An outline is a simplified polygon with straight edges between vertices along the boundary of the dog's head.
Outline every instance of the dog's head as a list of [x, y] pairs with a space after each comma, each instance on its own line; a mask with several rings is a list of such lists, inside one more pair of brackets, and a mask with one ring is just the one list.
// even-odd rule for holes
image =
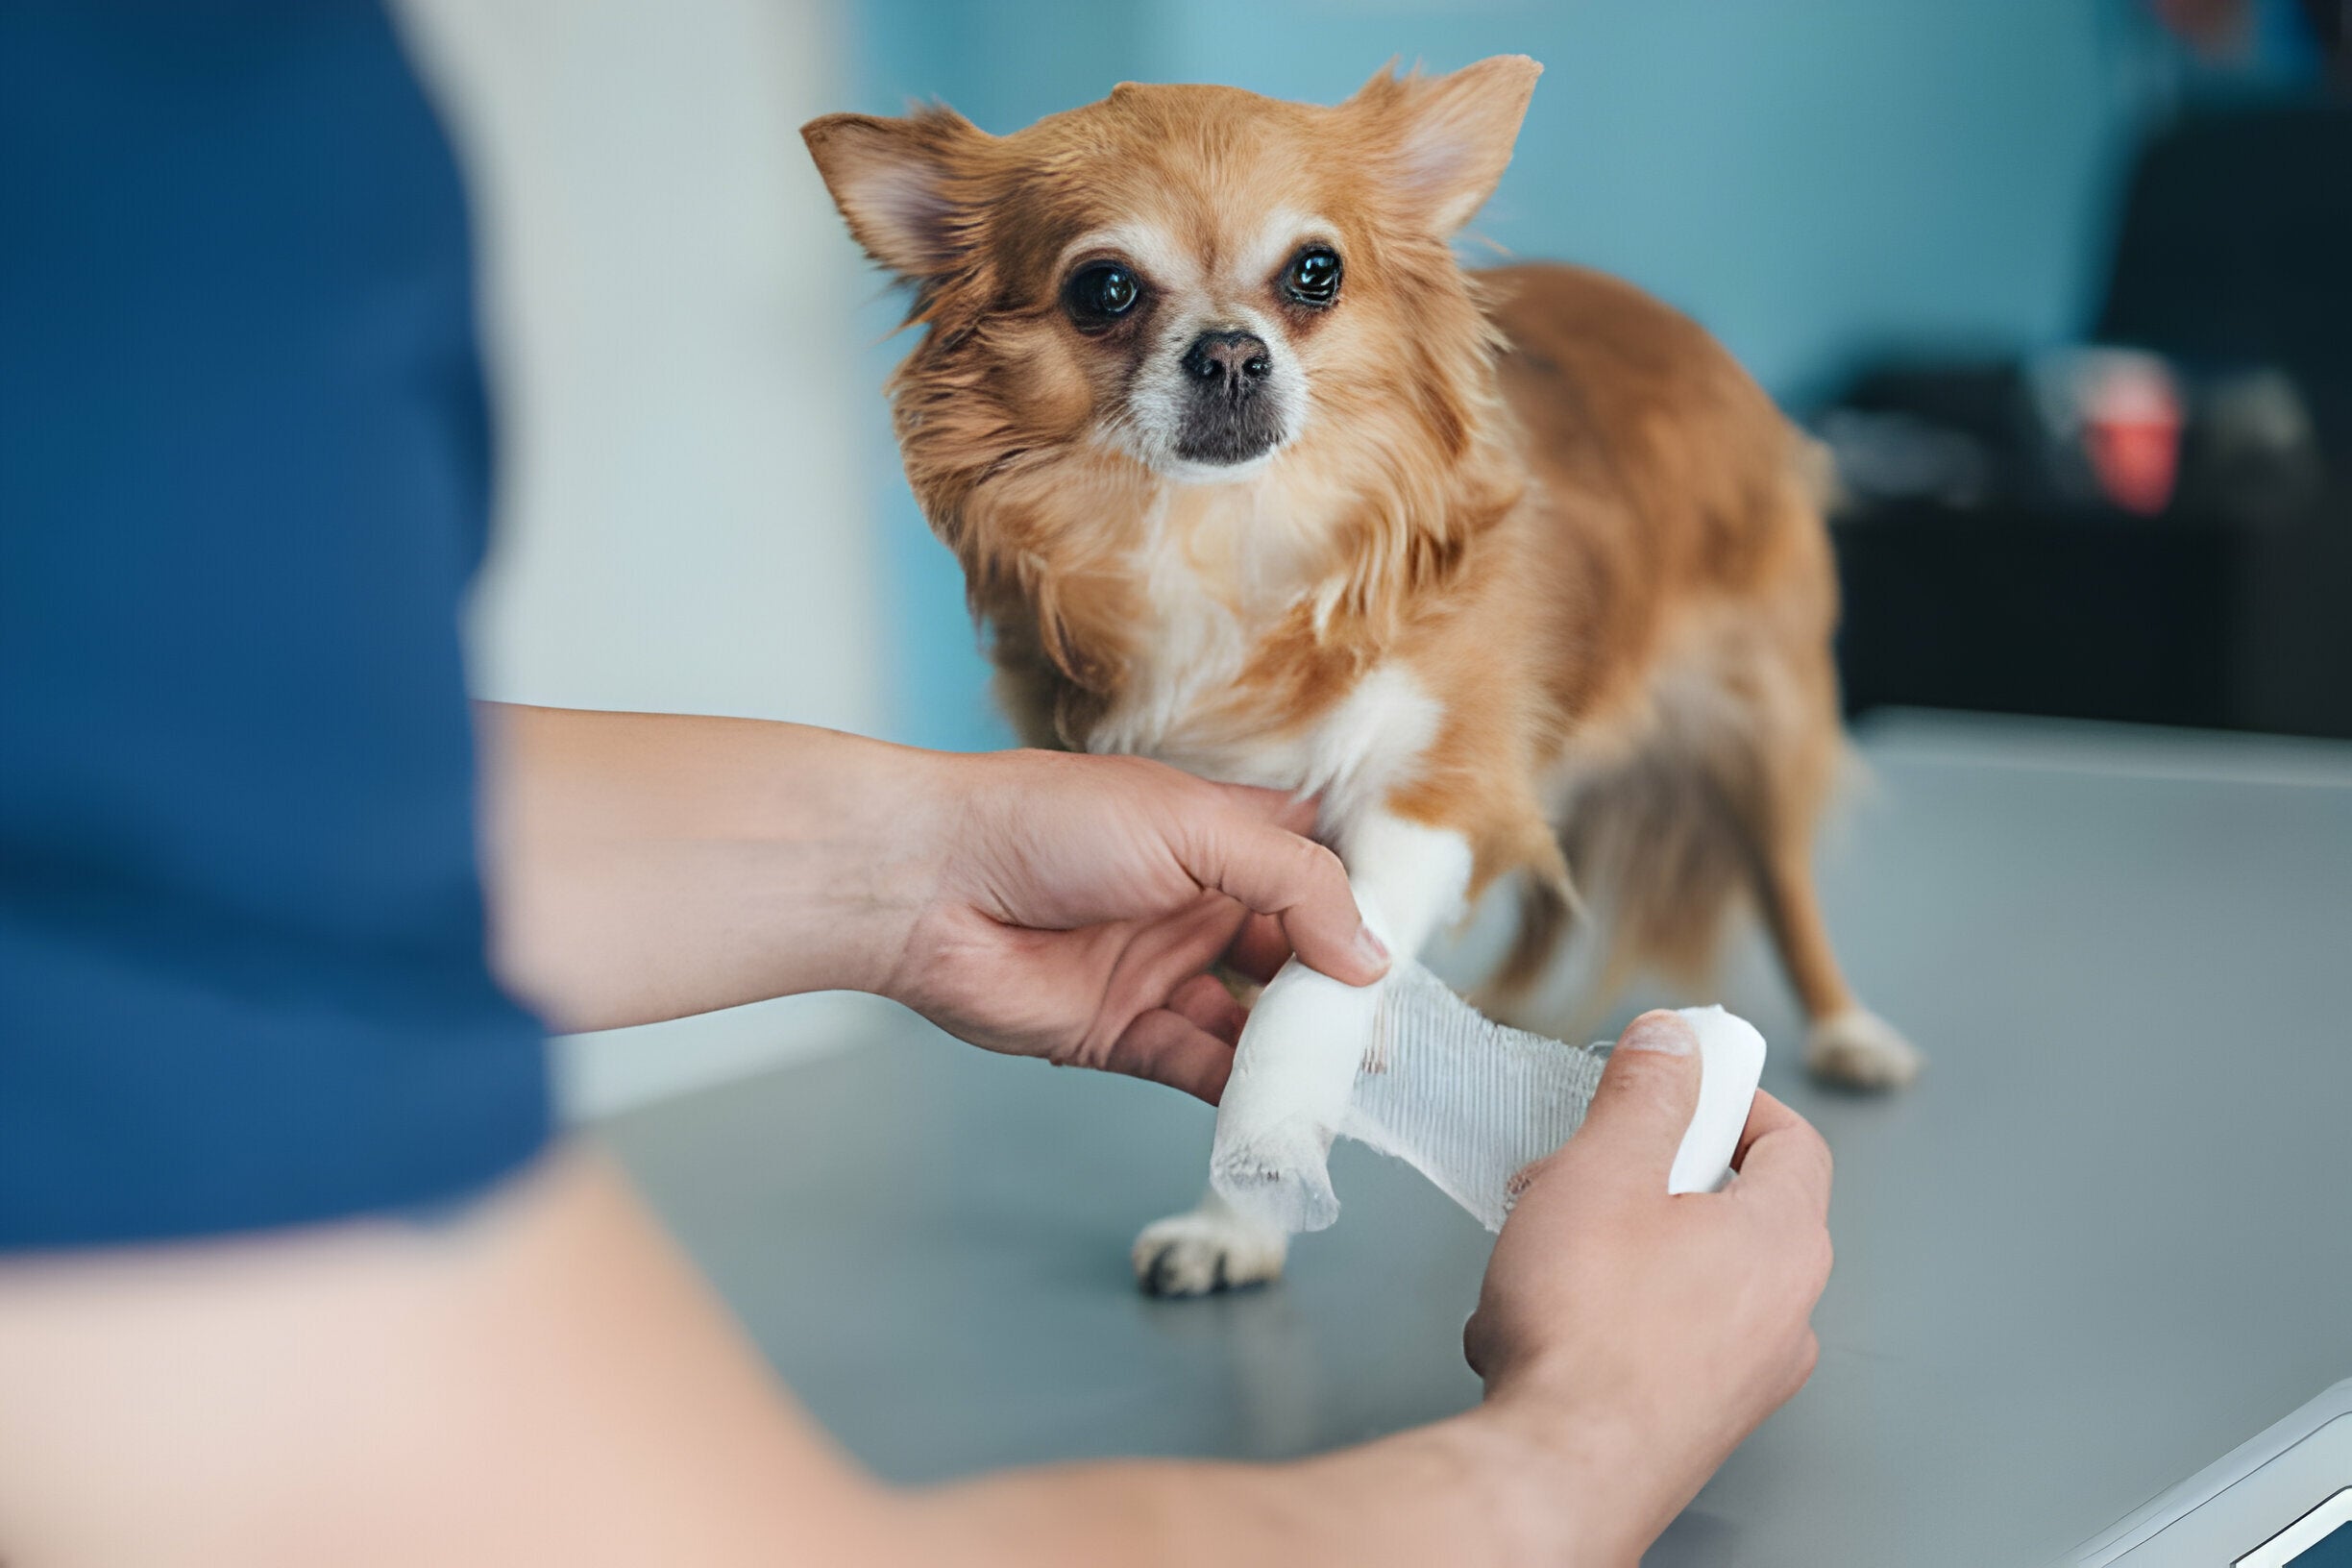
[[[1467, 457], [1491, 397], [1491, 332], [1451, 251], [1452, 237], [1490, 195], [1507, 161], [1540, 66], [1522, 57], [1497, 57], [1443, 77], [1382, 73], [1338, 107], [1296, 105], [1224, 87], [1122, 85], [1107, 98], [999, 138], [937, 106], [899, 119], [832, 114], [805, 127], [807, 145], [854, 235], [873, 257], [914, 287], [913, 320], [928, 331], [892, 385], [908, 473], [934, 524], [964, 556], [980, 596], [988, 559], [1066, 559], [1079, 519], [1139, 514], [1168, 486], [1244, 482], [1285, 468], [1311, 471], [1335, 516], [1360, 489], [1377, 511], [1412, 510], [1393, 493]], [[1038, 533], [1066, 513], [1060, 546]]]

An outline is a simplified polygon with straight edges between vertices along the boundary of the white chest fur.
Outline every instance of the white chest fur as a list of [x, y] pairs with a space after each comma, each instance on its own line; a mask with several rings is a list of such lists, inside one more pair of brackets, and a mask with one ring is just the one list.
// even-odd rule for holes
[[[1376, 664], [1335, 702], [1312, 714], [1237, 720], [1229, 696], [1270, 631], [1315, 593], [1304, 564], [1313, 553], [1285, 511], [1268, 508], [1256, 487], [1233, 487], [1240, 497], [1186, 512], [1165, 501], [1149, 520], [1134, 563], [1152, 620], [1134, 641], [1125, 695], [1085, 739], [1088, 750], [1145, 754], [1209, 777], [1319, 796], [1322, 832], [1346, 866], [1361, 917], [1392, 951], [1409, 957], [1458, 905], [1472, 870], [1471, 849], [1457, 831], [1398, 819], [1385, 805], [1439, 738], [1443, 707], [1409, 667], [1393, 659]], [[1322, 1163], [1372, 1036], [1381, 987], [1352, 988], [1291, 959], [1263, 991], [1243, 1032], [1219, 1115], [1213, 1176], [1217, 1191], [1199, 1211], [1145, 1232], [1137, 1254], [1245, 1237], [1262, 1276], [1279, 1265], [1284, 1233], [1328, 1225], [1338, 1210]]]
[[1304, 719], [1237, 720], [1227, 698], [1267, 633], [1316, 589], [1305, 567], [1315, 542], [1276, 490], [1263, 484], [1170, 491], [1147, 519], [1134, 563], [1152, 622], [1134, 642], [1127, 692], [1084, 740], [1088, 751], [1146, 755], [1210, 778], [1322, 796], [1325, 831], [1335, 834], [1361, 818], [1410, 772], [1437, 737], [1443, 709], [1409, 669], [1391, 660], [1372, 667], [1341, 699]]

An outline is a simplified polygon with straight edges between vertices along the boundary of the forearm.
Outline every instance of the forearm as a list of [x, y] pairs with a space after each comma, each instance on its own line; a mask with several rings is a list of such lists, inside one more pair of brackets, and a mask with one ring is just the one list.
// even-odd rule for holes
[[813, 1561], [968, 1568], [1192, 1564], [1630, 1563], [1632, 1554], [1592, 1555], [1575, 1532], [1629, 1499], [1514, 1429], [1496, 1407], [1354, 1450], [1281, 1466], [1138, 1461], [1016, 1473], [922, 1493], [894, 1495], [871, 1483], [799, 1417], [739, 1332], [602, 1162], [560, 1155], [465, 1216], [426, 1222], [378, 1220], [263, 1239], [0, 1265], [0, 1556], [11, 1562], [235, 1565], [453, 1562], [673, 1563], [688, 1568]]
[[602, 1161], [561, 1154], [465, 1212], [415, 1219], [382, 1218], [263, 1237], [0, 1262], [0, 1559], [12, 1564], [176, 1564], [185, 1568], [372, 1568], [422, 1563], [726, 1564], [870, 1561], [892, 1537], [889, 1500], [795, 1414], [745, 1338]]
[[486, 844], [495, 956], [501, 974], [566, 1029], [611, 1028], [817, 989], [877, 989], [903, 948], [909, 925], [937, 880], [940, 820], [954, 804], [942, 780], [955, 759], [810, 726], [745, 720], [575, 711], [482, 703]]
[[917, 1560], [994, 1565], [1188, 1565], [1202, 1562], [1277, 1568], [1345, 1564], [1365, 1568], [1459, 1562], [1562, 1565], [1632, 1563], [1641, 1546], [1612, 1556], [1602, 1544], [1629, 1533], [1587, 1474], [1539, 1458], [1550, 1453], [1489, 1409], [1484, 1409], [1331, 1455], [1277, 1465], [1170, 1461], [1127, 1461], [1005, 1473], [943, 1491], [906, 1507]]

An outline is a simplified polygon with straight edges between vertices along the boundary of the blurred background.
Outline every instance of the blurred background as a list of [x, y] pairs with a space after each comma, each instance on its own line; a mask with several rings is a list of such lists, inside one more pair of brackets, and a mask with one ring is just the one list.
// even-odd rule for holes
[[[406, 0], [410, 29], [458, 129], [478, 208], [505, 443], [502, 531], [473, 628], [480, 694], [513, 700], [790, 717], [954, 748], [1004, 745], [953, 561], [930, 537], [899, 474], [881, 391], [900, 306], [848, 242], [796, 135], [813, 114], [940, 98], [999, 134], [1133, 80], [1222, 82], [1286, 97], [1335, 102], [1392, 57], [1445, 70], [1495, 52], [1530, 53], [1547, 66], [1511, 167], [1466, 251], [1575, 259], [1620, 273], [1698, 317], [1835, 453], [1848, 500], [1836, 523], [1850, 606], [1840, 655], [1855, 713], [1897, 705], [2352, 737], [2352, 240], [2342, 0]], [[774, 1011], [850, 1005], [809, 998], [685, 1025], [691, 1051], [572, 1050], [575, 1103], [608, 1107], [774, 1058]]]

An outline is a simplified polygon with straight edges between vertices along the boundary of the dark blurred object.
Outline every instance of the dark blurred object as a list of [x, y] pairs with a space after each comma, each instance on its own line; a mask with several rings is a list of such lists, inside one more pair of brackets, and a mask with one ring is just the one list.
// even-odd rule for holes
[[2208, 59], [2229, 59], [2246, 49], [2253, 32], [2253, 6], [2250, 0], [2147, 0], [2148, 9], [2171, 31], [2199, 55]]
[[2198, 370], [2143, 350], [2094, 346], [2052, 351], [2022, 361], [1885, 368], [1869, 373], [1815, 423], [1835, 458], [1846, 501], [1860, 510], [1924, 500], [1968, 512], [2020, 506], [2117, 510], [2152, 518], [2179, 510], [2243, 525], [2291, 523], [2312, 516], [2324, 499], [2329, 468], [2301, 382], [2278, 365], [2249, 364]]
[[2332, 103], [2193, 114], [2153, 139], [2137, 162], [2119, 233], [2116, 262], [2095, 335], [2104, 341], [2140, 343], [2190, 360], [2276, 364], [2291, 373], [2314, 396], [2327, 449], [2340, 453], [2352, 436], [2352, 108]]
[[2301, 0], [2302, 9], [2313, 36], [2329, 66], [2331, 79], [2340, 86], [2352, 82], [2352, 0]]
[[[2197, 56], [2210, 62], [2242, 59], [2254, 49], [2258, 32], [2257, 0], [2144, 0], [2148, 11]], [[2297, 9], [2308, 42], [2340, 83], [2352, 51], [2352, 0], [2297, 0]]]
[[1890, 702], [2352, 737], [2352, 110], [2310, 105], [2191, 114], [2151, 139], [2133, 173], [2095, 344], [2009, 361], [1884, 366], [1865, 374], [1816, 424], [1837, 459], [1846, 502], [1836, 527], [1848, 607], [1840, 655], [1851, 711]]

